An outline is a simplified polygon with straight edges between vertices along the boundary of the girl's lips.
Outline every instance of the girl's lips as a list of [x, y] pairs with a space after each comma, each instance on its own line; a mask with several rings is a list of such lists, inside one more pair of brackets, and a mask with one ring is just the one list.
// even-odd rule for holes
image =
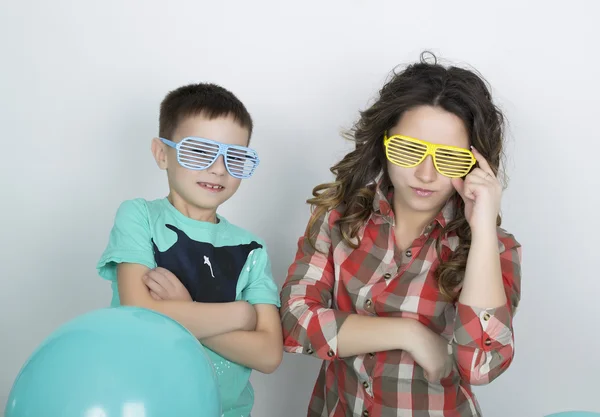
[[434, 192], [435, 191], [419, 188], [411, 187], [419, 197], [427, 197], [431, 196]]

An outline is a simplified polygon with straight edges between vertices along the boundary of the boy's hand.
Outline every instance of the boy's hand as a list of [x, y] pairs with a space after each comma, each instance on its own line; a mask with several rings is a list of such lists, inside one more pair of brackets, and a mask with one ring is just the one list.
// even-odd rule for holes
[[149, 270], [143, 278], [145, 284], [149, 290], [152, 297], [156, 300], [187, 301], [193, 301], [189, 293], [185, 287], [174, 274], [164, 268], [158, 267], [157, 268]]

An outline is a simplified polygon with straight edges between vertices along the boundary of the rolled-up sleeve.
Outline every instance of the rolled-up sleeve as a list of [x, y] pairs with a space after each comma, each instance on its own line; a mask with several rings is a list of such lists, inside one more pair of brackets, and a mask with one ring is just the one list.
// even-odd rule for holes
[[457, 302], [453, 341], [453, 350], [456, 362], [461, 375], [465, 381], [473, 385], [483, 385], [492, 381], [504, 372], [509, 366], [514, 356], [514, 338], [512, 322], [520, 300], [521, 272], [521, 246], [511, 235], [499, 228], [499, 243], [502, 277], [507, 299], [507, 304], [497, 308], [478, 308], [465, 305]]
[[311, 231], [316, 233], [314, 248], [306, 236], [299, 238], [298, 249], [293, 263], [288, 270], [288, 275], [281, 292], [281, 316], [284, 340], [284, 351], [292, 353], [300, 353], [315, 356], [325, 360], [332, 360], [338, 358], [338, 332], [347, 317], [350, 313], [337, 310], [332, 308], [332, 304], [335, 275], [332, 256], [331, 233], [331, 225], [335, 223], [331, 211], [317, 219]]

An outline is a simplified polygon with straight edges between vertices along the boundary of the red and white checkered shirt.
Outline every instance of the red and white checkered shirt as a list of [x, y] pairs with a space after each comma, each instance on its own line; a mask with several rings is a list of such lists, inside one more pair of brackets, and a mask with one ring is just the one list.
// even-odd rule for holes
[[[521, 247], [511, 234], [498, 227], [498, 237], [503, 281], [508, 301], [506, 306], [485, 309], [449, 302], [440, 294], [433, 272], [439, 264], [435, 243], [443, 228], [453, 217], [456, 203], [452, 198], [408, 250], [401, 252], [396, 247], [393, 227], [394, 215], [386, 195], [378, 188], [373, 204], [373, 214], [360, 232], [361, 246], [355, 250], [343, 242], [340, 230], [334, 222], [342, 216], [337, 208], [322, 216], [315, 225], [319, 230], [315, 246], [325, 254], [314, 250], [305, 237], [299, 239], [297, 255], [282, 289], [282, 317], [285, 351], [319, 357], [323, 362], [309, 406], [308, 417], [464, 417], [481, 416], [481, 412], [470, 386], [489, 383], [507, 369], [513, 358], [512, 318], [520, 300], [520, 279]], [[439, 382], [430, 383], [424, 378], [423, 370], [406, 351], [394, 350], [342, 358], [338, 356], [337, 333], [349, 314], [388, 317], [402, 317], [416, 319], [448, 340], [452, 348], [455, 364], [453, 372]], [[446, 259], [458, 245], [458, 236], [450, 235], [442, 238], [442, 258]]]

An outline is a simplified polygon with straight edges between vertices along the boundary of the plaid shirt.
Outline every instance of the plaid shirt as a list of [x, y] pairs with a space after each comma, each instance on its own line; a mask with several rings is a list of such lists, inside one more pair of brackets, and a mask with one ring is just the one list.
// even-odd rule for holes
[[[360, 231], [361, 246], [354, 250], [344, 243], [336, 222], [341, 216], [340, 210], [334, 209], [320, 218], [315, 225], [318, 231], [316, 245], [325, 255], [315, 250], [304, 236], [300, 238], [295, 262], [290, 266], [287, 279], [282, 289], [282, 317], [285, 351], [314, 356], [324, 360], [309, 404], [308, 417], [462, 417], [481, 416], [481, 412], [470, 386], [489, 383], [507, 369], [513, 358], [512, 318], [520, 300], [520, 276], [521, 246], [512, 236], [498, 227], [498, 237], [503, 281], [508, 301], [504, 307], [483, 309], [446, 301], [439, 292], [433, 272], [439, 264], [435, 242], [444, 227], [454, 216], [455, 203], [452, 198], [408, 250], [401, 252], [395, 247], [394, 216], [389, 201], [378, 187], [373, 204], [373, 214]], [[411, 318], [419, 321], [449, 341], [455, 364], [452, 374], [438, 382], [430, 383], [424, 378], [423, 370], [406, 351], [397, 350], [378, 352], [343, 358], [338, 357], [337, 333], [349, 314]], [[458, 236], [450, 235], [442, 238], [442, 258], [446, 259], [458, 244]]]

